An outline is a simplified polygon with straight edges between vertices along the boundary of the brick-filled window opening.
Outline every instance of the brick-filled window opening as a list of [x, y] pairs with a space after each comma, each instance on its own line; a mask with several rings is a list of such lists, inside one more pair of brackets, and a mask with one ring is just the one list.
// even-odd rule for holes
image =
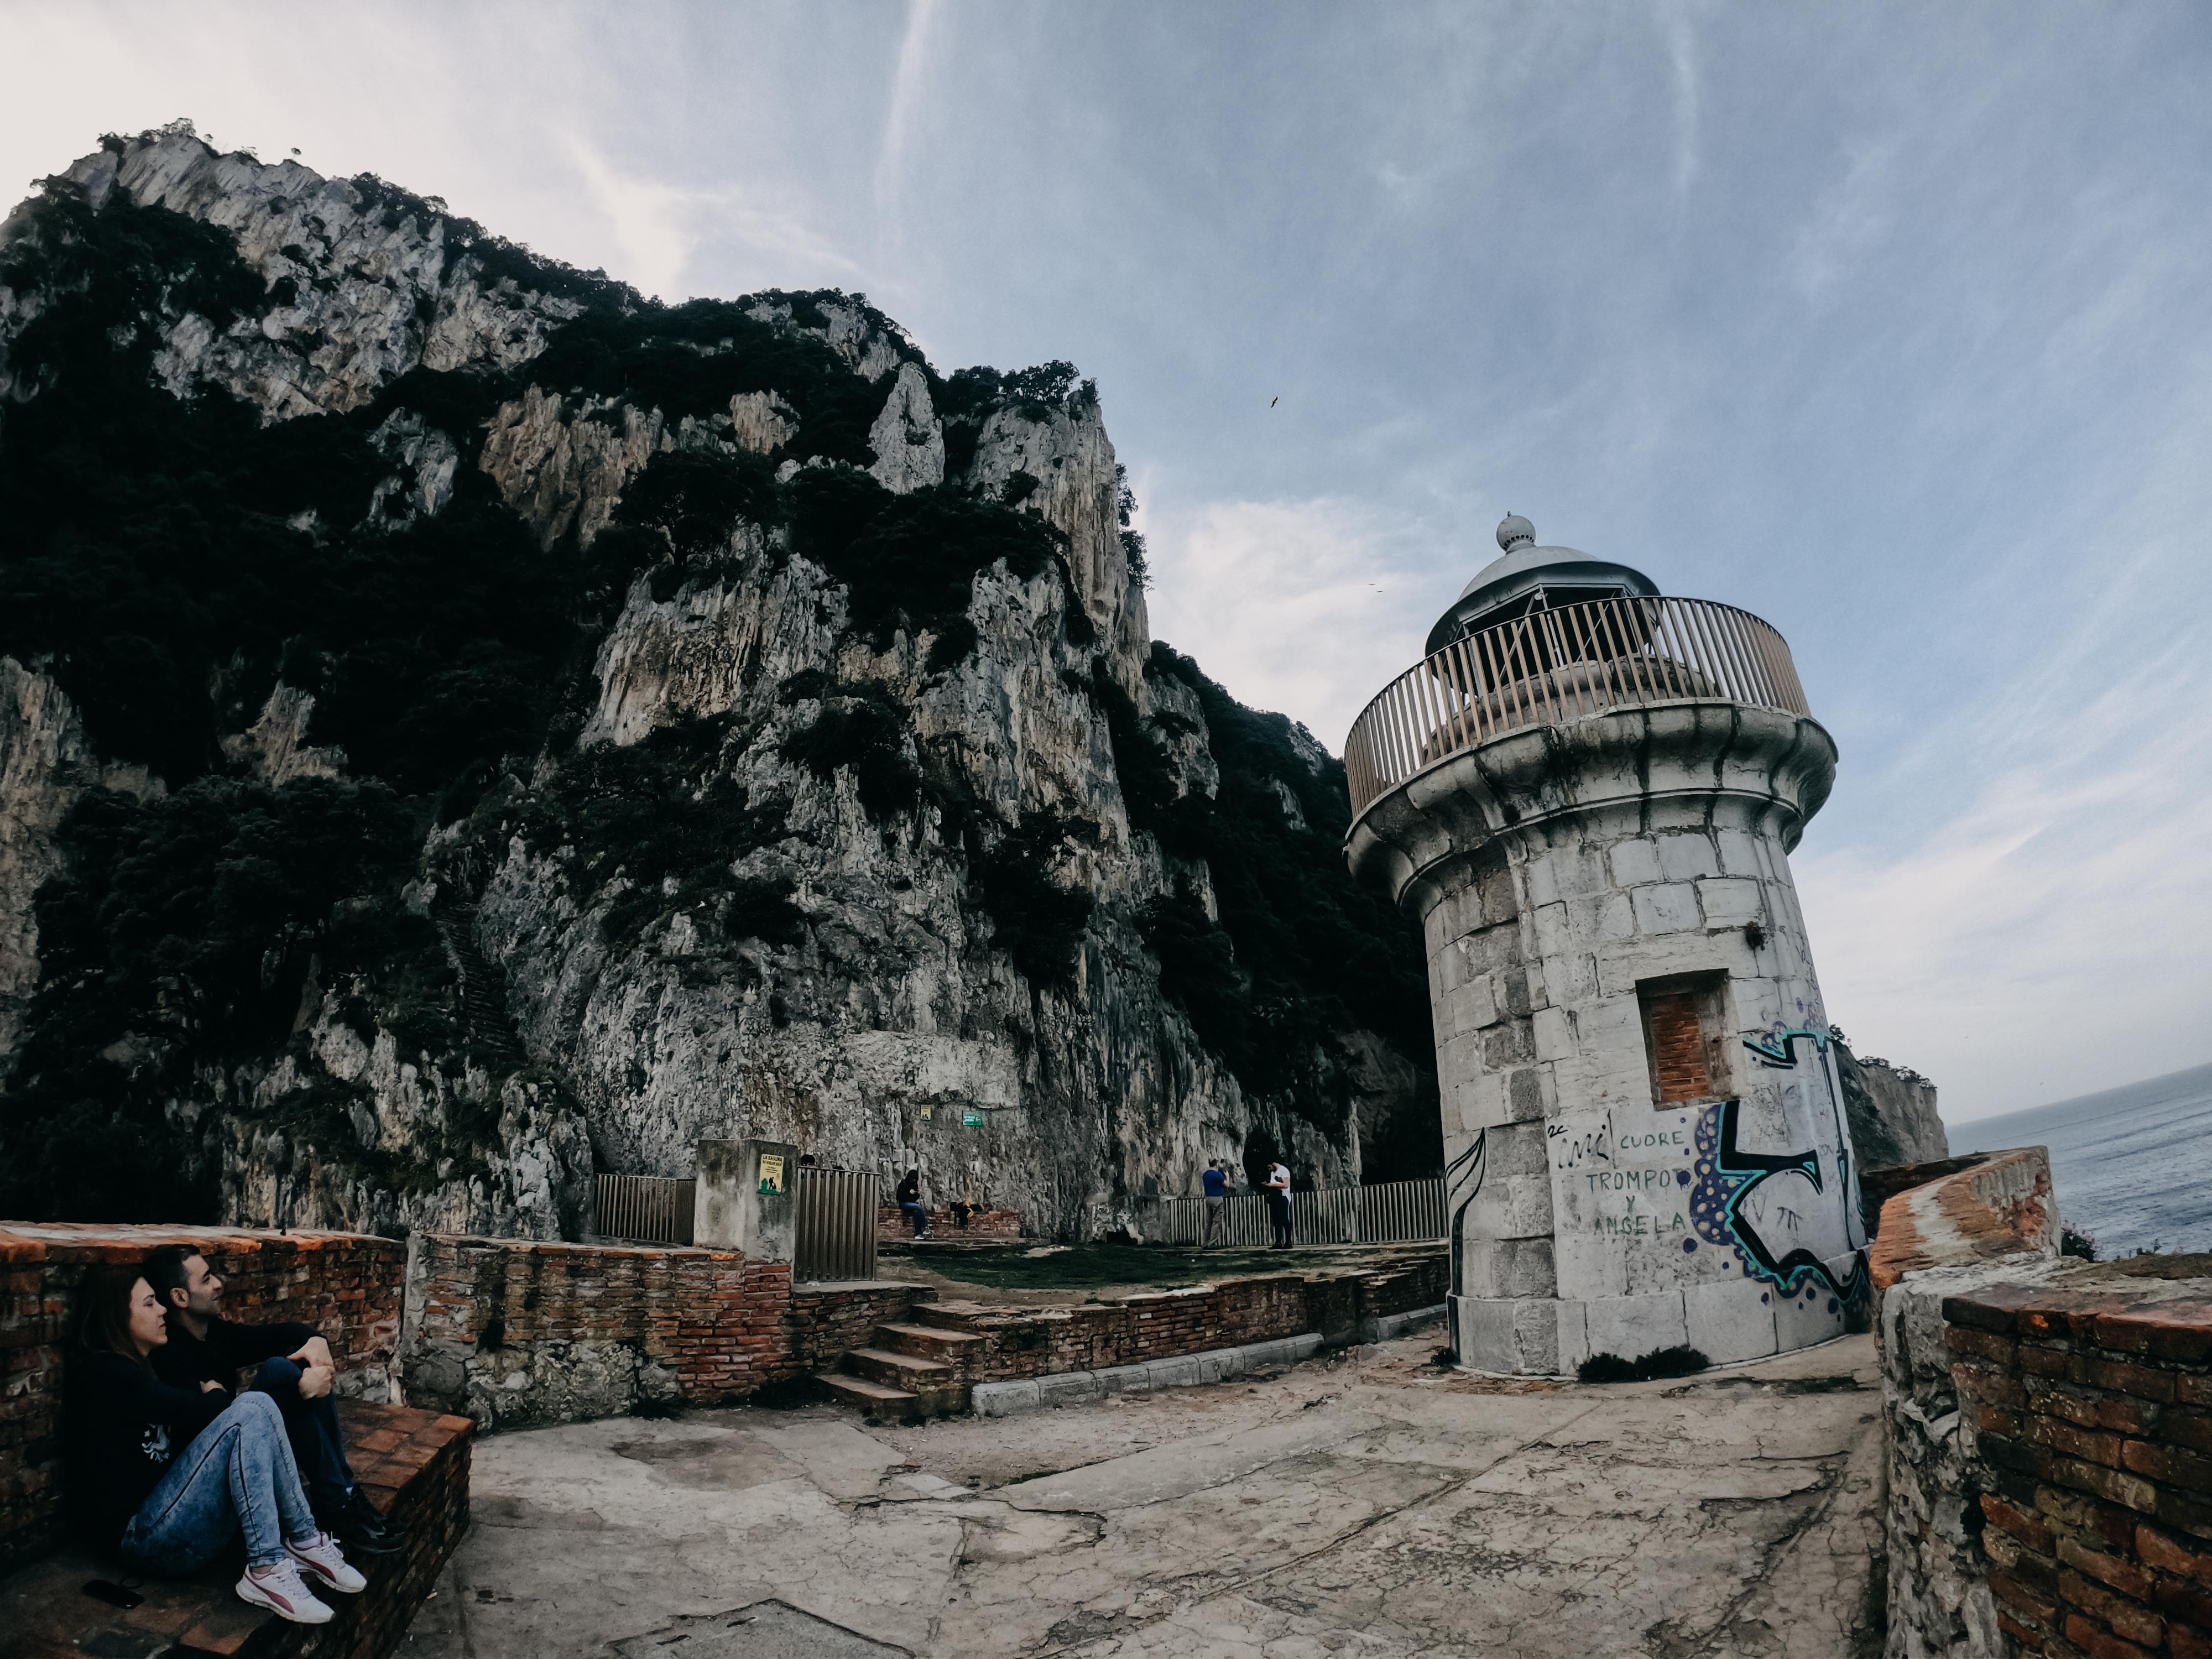
[[1656, 1107], [1724, 1097], [1730, 1089], [1724, 973], [1674, 976], [1638, 982], [1638, 992]]

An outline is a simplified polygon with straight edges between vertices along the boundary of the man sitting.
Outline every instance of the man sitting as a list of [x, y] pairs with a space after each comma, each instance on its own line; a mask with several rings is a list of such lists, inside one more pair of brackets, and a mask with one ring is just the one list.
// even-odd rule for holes
[[153, 1350], [153, 1364], [161, 1382], [191, 1392], [211, 1382], [227, 1393], [234, 1389], [240, 1369], [257, 1366], [251, 1389], [269, 1395], [279, 1406], [295, 1456], [316, 1514], [358, 1555], [387, 1554], [402, 1548], [400, 1534], [361, 1494], [345, 1456], [331, 1390], [336, 1370], [326, 1340], [305, 1323], [239, 1324], [220, 1316], [223, 1280], [213, 1273], [204, 1255], [186, 1244], [159, 1247], [148, 1256], [142, 1273], [165, 1308], [169, 1340]]

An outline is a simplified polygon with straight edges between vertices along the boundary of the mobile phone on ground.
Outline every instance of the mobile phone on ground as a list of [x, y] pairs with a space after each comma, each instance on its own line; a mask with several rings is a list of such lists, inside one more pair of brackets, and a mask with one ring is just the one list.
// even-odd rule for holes
[[106, 1581], [96, 1580], [85, 1583], [82, 1591], [88, 1595], [120, 1609], [128, 1610], [140, 1606], [145, 1598], [138, 1592]]

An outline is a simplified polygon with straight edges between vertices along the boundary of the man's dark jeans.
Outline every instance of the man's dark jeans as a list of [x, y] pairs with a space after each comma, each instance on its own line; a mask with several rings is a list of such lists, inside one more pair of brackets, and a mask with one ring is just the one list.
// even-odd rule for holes
[[317, 1399], [304, 1398], [298, 1389], [303, 1369], [291, 1359], [278, 1358], [263, 1361], [255, 1373], [254, 1390], [269, 1395], [279, 1406], [299, 1472], [318, 1512], [332, 1512], [343, 1507], [354, 1493], [355, 1480], [345, 1456], [334, 1400], [328, 1393]]

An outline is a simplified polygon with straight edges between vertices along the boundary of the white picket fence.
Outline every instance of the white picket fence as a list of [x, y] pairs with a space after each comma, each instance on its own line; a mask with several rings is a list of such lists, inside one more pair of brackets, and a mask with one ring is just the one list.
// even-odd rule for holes
[[[1297, 1246], [1439, 1241], [1446, 1236], [1444, 1182], [1440, 1176], [1427, 1179], [1293, 1193], [1291, 1196], [1292, 1243]], [[1146, 1243], [1198, 1245], [1211, 1242], [1236, 1246], [1267, 1246], [1273, 1242], [1273, 1224], [1265, 1196], [1249, 1193], [1224, 1199], [1223, 1236], [1210, 1242], [1206, 1237], [1207, 1206], [1205, 1199], [1151, 1199], [1139, 1207], [1139, 1225]]]

